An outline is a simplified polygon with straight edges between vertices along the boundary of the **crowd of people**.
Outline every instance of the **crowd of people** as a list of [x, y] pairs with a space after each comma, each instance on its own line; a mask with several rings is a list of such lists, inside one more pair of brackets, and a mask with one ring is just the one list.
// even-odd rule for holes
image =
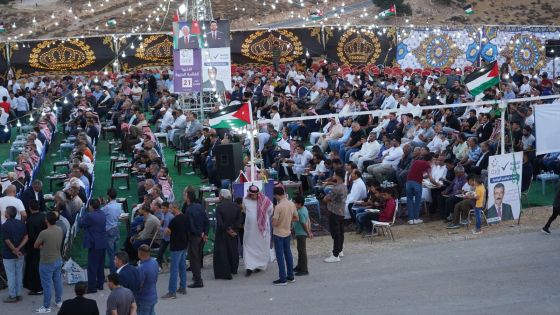
[[[338, 263], [344, 255], [344, 233], [350, 228], [363, 235], [375, 233], [372, 221], [391, 222], [402, 216], [410, 226], [440, 217], [451, 230], [461, 226], [470, 209], [475, 209], [476, 224], [473, 233], [480, 233], [486, 193], [484, 184], [489, 157], [498, 150], [500, 124], [505, 124], [507, 150], [524, 152], [522, 192], [527, 190], [533, 177], [542, 170], [560, 172], [560, 152], [536, 157], [533, 109], [543, 101], [510, 103], [503, 122], [497, 105], [457, 106], [473, 100], [463, 83], [470, 69], [419, 73], [407, 71], [373, 73], [369, 68], [341, 69], [334, 63], [322, 62], [313, 64], [297, 63], [276, 70], [257, 66], [236, 67], [232, 80], [233, 90], [223, 96], [232, 105], [250, 101], [259, 130], [255, 148], [262, 163], [254, 177], [275, 180], [273, 195], [267, 196], [262, 187], [251, 185], [242, 198], [234, 198], [228, 186], [218, 191], [219, 202], [215, 212], [213, 266], [214, 278], [230, 280], [237, 274], [242, 256], [246, 277], [267, 269], [273, 247], [280, 277], [272, 284], [281, 286], [309, 273], [305, 243], [313, 234], [305, 199], [300, 193], [289, 197], [284, 180], [297, 182], [320, 199], [320, 210], [328, 214], [328, 229], [333, 240], [332, 253], [324, 262]], [[2, 215], [3, 261], [8, 276], [9, 294], [5, 302], [21, 302], [23, 286], [32, 294], [43, 294], [43, 303], [36, 313], [51, 313], [53, 287], [59, 314], [79, 314], [78, 309], [96, 314], [97, 306], [83, 295], [103, 290], [106, 280], [111, 291], [106, 308], [114, 314], [156, 314], [158, 273], [169, 270], [169, 286], [162, 299], [175, 299], [189, 288], [202, 288], [203, 248], [213, 227], [195, 187], [183, 187], [182, 204], [174, 200], [173, 183], [156, 135], [162, 133], [168, 146], [193, 159], [193, 169], [199, 170], [203, 182], [223, 186], [216, 168], [215, 145], [240, 142], [247, 153], [250, 149], [247, 137], [229, 129], [213, 129], [193, 111], [182, 106], [173, 92], [172, 73], [164, 69], [105, 75], [75, 76], [30, 76], [9, 80], [0, 86], [2, 132], [11, 131], [17, 122], [36, 124], [27, 136], [26, 150], [19, 155], [14, 170], [3, 177], [0, 210]], [[137, 181], [137, 202], [130, 211], [126, 239], [120, 239], [119, 232], [123, 211], [115, 189], [109, 189], [105, 198], [91, 198], [96, 145], [103, 129], [113, 131]], [[51, 206], [47, 206], [41, 180], [31, 181], [31, 174], [56, 130], [58, 121], [62, 121], [62, 131], [72, 147], [66, 177]], [[501, 83], [485, 91], [482, 100], [496, 100], [555, 94], [559, 87], [545, 73], [513, 71], [509, 59], [500, 68]], [[65, 240], [75, 223], [84, 231], [83, 246], [88, 251], [87, 282], [75, 284], [76, 298], [62, 303], [62, 269]], [[293, 234], [297, 240], [297, 265], [289, 243]], [[378, 109], [384, 112], [379, 116], [360, 113]], [[210, 106], [215, 113], [226, 104], [217, 103]], [[426, 105], [456, 105], [426, 110]], [[192, 283], [187, 286], [187, 270], [192, 272]], [[105, 275], [105, 258], [109, 263], [109, 276]], [[325, 114], [337, 115], [330, 118], [313, 118]], [[420, 216], [423, 203], [428, 210]], [[295, 118], [286, 123], [282, 118]]]

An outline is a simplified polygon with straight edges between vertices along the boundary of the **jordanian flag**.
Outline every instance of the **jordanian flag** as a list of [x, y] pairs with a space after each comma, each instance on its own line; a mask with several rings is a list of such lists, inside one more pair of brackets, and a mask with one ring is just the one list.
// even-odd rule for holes
[[209, 116], [209, 123], [211, 127], [215, 129], [220, 128], [239, 128], [251, 123], [251, 111], [249, 103], [245, 103], [237, 105], [229, 106], [223, 109], [218, 112], [214, 113]]
[[471, 96], [475, 96], [482, 93], [487, 89], [499, 83], [500, 78], [498, 65], [496, 60], [485, 67], [475, 71], [469, 75], [465, 79], [465, 83], [470, 92]]
[[472, 7], [473, 6], [469, 4], [465, 6], [464, 5], [464, 10], [467, 15], [470, 15], [474, 13], [474, 11]]
[[394, 4], [389, 8], [390, 9], [381, 12], [377, 15], [381, 18], [385, 18], [391, 16], [395, 16], [396, 14], [396, 8]]
[[117, 23], [116, 19], [115, 18], [111, 18], [107, 20], [106, 25], [111, 27], [115, 27]]

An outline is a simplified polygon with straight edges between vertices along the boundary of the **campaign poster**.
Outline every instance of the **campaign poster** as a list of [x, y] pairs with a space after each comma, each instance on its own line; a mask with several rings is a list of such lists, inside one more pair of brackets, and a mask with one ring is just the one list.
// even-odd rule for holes
[[174, 72], [173, 80], [175, 93], [185, 93], [200, 92], [201, 90], [202, 79], [201, 72], [201, 49], [183, 49], [181, 50], [174, 50], [173, 56]]
[[489, 157], [488, 178], [488, 185], [487, 218], [489, 223], [496, 223], [502, 221], [506, 221], [518, 219], [520, 214], [521, 206], [520, 198], [522, 174], [522, 164], [523, 152], [516, 152], [507, 154], [491, 156]]
[[183, 49], [198, 49], [204, 47], [204, 35], [202, 27], [202, 23], [195, 20], [191, 20], [187, 21], [173, 22], [173, 37], [174, 49], [178, 50]]
[[202, 31], [204, 42], [204, 48], [215, 48], [230, 47], [230, 24], [229, 20], [215, 20], [211, 21], [204, 21], [203, 24]]
[[223, 48], [214, 48], [202, 49], [202, 90], [206, 92], [212, 92], [223, 93], [224, 91], [232, 89], [231, 78], [231, 62], [230, 47], [225, 47]]

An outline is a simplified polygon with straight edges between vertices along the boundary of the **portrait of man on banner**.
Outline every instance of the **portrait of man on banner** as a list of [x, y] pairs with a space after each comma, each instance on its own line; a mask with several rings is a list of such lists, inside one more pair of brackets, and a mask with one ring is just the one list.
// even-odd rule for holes
[[520, 216], [521, 204], [520, 202], [522, 158], [522, 152], [517, 152], [508, 154], [500, 155], [490, 156], [488, 170], [488, 184], [487, 219], [488, 223], [497, 223], [503, 221], [517, 220]]
[[217, 21], [213, 20], [214, 21], [205, 22], [205, 26], [206, 32], [204, 33], [205, 37], [204, 39], [206, 44], [205, 48], [211, 48], [230, 47], [230, 26], [228, 20], [221, 20]]
[[191, 21], [184, 21], [174, 24], [174, 49], [196, 49], [201, 48], [203, 40], [202, 39], [202, 32], [201, 27], [198, 21], [195, 20]]
[[504, 183], [497, 183], [493, 188], [493, 192], [494, 204], [488, 207], [488, 218], [494, 218], [499, 217], [501, 221], [513, 220], [514, 219], [512, 210], [512, 206], [510, 204], [504, 203], [505, 187]]

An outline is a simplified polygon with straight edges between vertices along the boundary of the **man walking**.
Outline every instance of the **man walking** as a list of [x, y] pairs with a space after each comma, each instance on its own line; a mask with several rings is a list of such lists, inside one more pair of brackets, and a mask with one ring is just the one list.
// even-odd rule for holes
[[39, 212], [39, 206], [36, 200], [31, 200], [29, 206], [30, 214], [26, 221], [26, 229], [29, 240], [26, 247], [24, 282], [24, 287], [29, 290], [29, 295], [41, 295], [43, 291], [41, 284], [41, 279], [39, 273], [40, 253], [40, 249], [34, 247], [35, 241], [37, 240], [39, 233], [47, 228], [46, 221], [46, 217], [45, 213]]
[[52, 286], [54, 283], [55, 299], [55, 303], [58, 308], [62, 305], [62, 292], [63, 288], [61, 275], [62, 267], [61, 249], [63, 238], [62, 230], [56, 224], [57, 218], [55, 213], [49, 212], [46, 216], [47, 229], [40, 232], [34, 244], [34, 248], [40, 248], [40, 257], [39, 270], [42, 287], [44, 291], [43, 298], [43, 305], [34, 312], [41, 314], [52, 312], [50, 306], [52, 294]]
[[[170, 276], [168, 290], [167, 294], [162, 297], [164, 299], [176, 299], [176, 291], [182, 294], [186, 294], [187, 273], [186, 272], [186, 252], [188, 245], [188, 236], [187, 225], [188, 223], [186, 215], [181, 212], [176, 204], [172, 203], [170, 206], [174, 216], [164, 233], [170, 236], [170, 251], [171, 255]], [[178, 275], [180, 280], [180, 286], [178, 291], [177, 289], [177, 279]]]
[[134, 295], [138, 294], [140, 283], [140, 277], [138, 268], [129, 264], [129, 257], [127, 253], [122, 251], [116, 253], [114, 261], [116, 267], [120, 285], [131, 290]]
[[156, 260], [150, 257], [150, 247], [144, 243], [138, 249], [138, 256], [140, 260], [138, 268], [140, 277], [140, 285], [138, 293], [136, 296], [137, 310], [137, 315], [155, 315], [155, 306], [157, 302], [157, 288], [156, 288], [158, 276], [158, 264]]
[[134, 296], [131, 290], [121, 286], [119, 280], [119, 275], [115, 273], [108, 274], [108, 285], [111, 291], [110, 295], [108, 296], [107, 303], [107, 315], [131, 315], [136, 314], [137, 306]]
[[5, 216], [6, 222], [1, 226], [2, 236], [4, 241], [2, 254], [4, 267], [7, 275], [9, 296], [3, 301], [6, 303], [12, 303], [20, 301], [23, 288], [23, 274], [24, 256], [25, 254], [24, 247], [28, 241], [28, 238], [25, 225], [20, 220], [16, 220], [17, 210], [14, 206], [10, 206], [6, 208]]
[[203, 282], [201, 277], [202, 257], [202, 249], [206, 241], [209, 228], [209, 221], [206, 212], [202, 207], [200, 203], [196, 202], [196, 199], [194, 191], [187, 191], [187, 200], [188, 206], [186, 211], [187, 219], [187, 227], [189, 243], [188, 250], [188, 255], [194, 282], [187, 287], [192, 288], [199, 288], [203, 287]]
[[83, 243], [83, 247], [88, 249], [88, 262], [87, 266], [88, 282], [88, 293], [96, 293], [98, 289], [102, 291], [104, 280], [104, 258], [107, 242], [105, 230], [106, 226], [106, 219], [105, 215], [100, 209], [100, 203], [98, 199], [91, 199], [89, 206], [89, 213], [82, 218], [79, 224], [79, 226], [85, 230]]
[[344, 218], [345, 204], [348, 191], [346, 186], [344, 183], [344, 169], [335, 169], [334, 176], [335, 184], [330, 193], [326, 196], [324, 200], [327, 204], [327, 209], [329, 212], [329, 228], [331, 236], [333, 239], [333, 246], [332, 255], [324, 260], [327, 263], [339, 262], [341, 257], [343, 256], [344, 228]]
[[274, 196], [278, 202], [274, 209], [272, 220], [274, 245], [279, 271], [279, 279], [273, 281], [273, 285], [285, 285], [289, 282], [295, 282], [293, 267], [293, 259], [290, 246], [291, 230], [291, 223], [298, 219], [297, 209], [293, 202], [287, 199], [284, 188], [280, 187], [274, 187]]
[[116, 202], [117, 194], [115, 188], [109, 188], [107, 192], [108, 200], [107, 204], [100, 210], [105, 214], [106, 220], [105, 231], [107, 240], [106, 253], [109, 263], [109, 268], [111, 273], [115, 273], [116, 269], [114, 261], [116, 251], [118, 250], [117, 244], [119, 240], [119, 227], [118, 227], [120, 215], [122, 214], [122, 209], [121, 204]]
[[242, 214], [238, 206], [232, 202], [230, 190], [222, 189], [220, 192], [220, 202], [216, 208], [216, 227], [214, 248], [213, 255], [213, 263], [214, 275], [216, 279], [221, 279], [232, 280], [232, 274], [237, 274], [239, 262], [238, 240], [239, 242], [238, 229], [242, 220]]

